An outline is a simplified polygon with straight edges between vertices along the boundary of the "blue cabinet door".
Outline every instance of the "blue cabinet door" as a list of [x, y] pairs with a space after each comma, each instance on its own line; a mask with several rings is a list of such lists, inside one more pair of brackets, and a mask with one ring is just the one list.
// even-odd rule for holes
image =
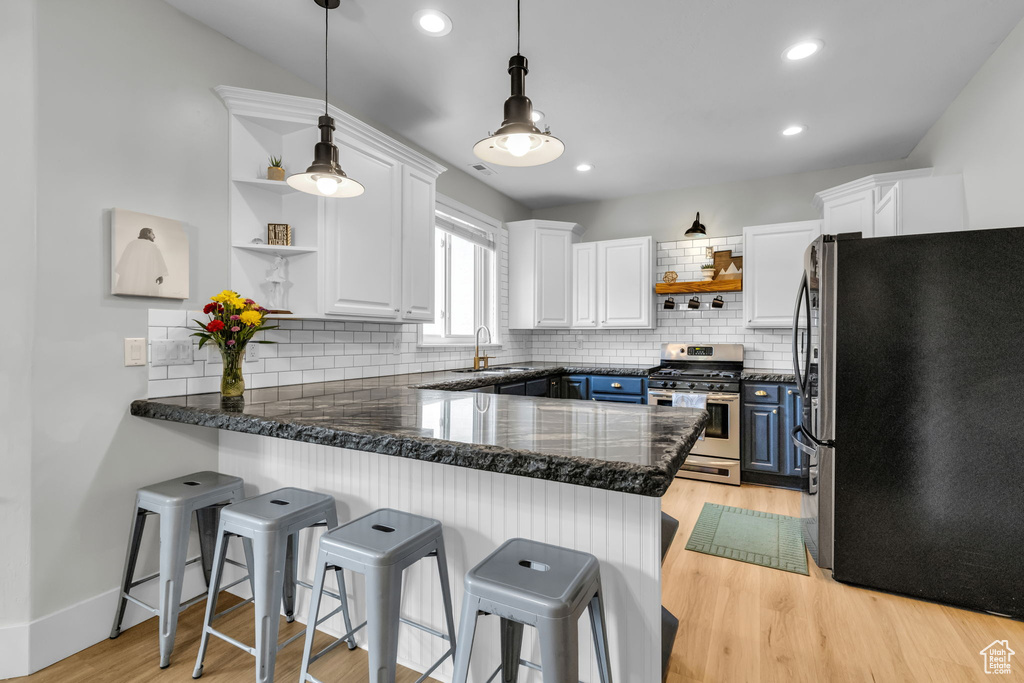
[[780, 474], [780, 423], [779, 406], [748, 404], [743, 407], [743, 433], [742, 468], [747, 471]]
[[790, 476], [801, 476], [801, 470], [804, 466], [804, 454], [794, 445], [791, 437], [793, 430], [800, 423], [802, 410], [802, 400], [795, 385], [784, 385], [784, 429], [781, 436], [783, 444], [782, 474]]
[[590, 400], [589, 376], [567, 376], [562, 378], [561, 385], [561, 398], [565, 399]]

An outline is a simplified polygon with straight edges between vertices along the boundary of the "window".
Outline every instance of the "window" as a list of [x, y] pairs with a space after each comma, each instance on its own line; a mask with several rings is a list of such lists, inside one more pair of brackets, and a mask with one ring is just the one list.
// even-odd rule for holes
[[437, 211], [435, 234], [435, 322], [423, 326], [423, 344], [472, 344], [475, 340], [474, 334], [480, 325], [485, 325], [492, 331], [492, 342], [497, 342], [496, 318], [495, 245], [492, 232], [486, 228], [459, 219]]

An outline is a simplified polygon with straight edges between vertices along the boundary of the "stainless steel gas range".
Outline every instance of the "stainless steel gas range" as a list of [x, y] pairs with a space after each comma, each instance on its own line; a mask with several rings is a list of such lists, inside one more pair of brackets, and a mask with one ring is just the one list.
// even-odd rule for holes
[[686, 344], [664, 343], [662, 347], [662, 365], [649, 376], [648, 405], [681, 406], [695, 400], [683, 398], [686, 394], [703, 396], [696, 403], [706, 402], [706, 409], [710, 415], [705, 431], [692, 449], [685, 463], [676, 476], [735, 485], [740, 485], [740, 377], [743, 366], [743, 344]]

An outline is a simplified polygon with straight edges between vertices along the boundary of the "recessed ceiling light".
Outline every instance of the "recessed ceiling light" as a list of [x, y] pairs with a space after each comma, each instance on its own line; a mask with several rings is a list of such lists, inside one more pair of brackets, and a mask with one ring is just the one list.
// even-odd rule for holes
[[543, 111], [538, 110], [534, 109], [531, 114], [531, 120], [536, 123], [543, 119], [545, 115]]
[[579, 172], [589, 172], [594, 168], [592, 164], [586, 163], [582, 163], [576, 166], [576, 170]]
[[417, 27], [423, 33], [436, 37], [444, 36], [451, 32], [452, 28], [452, 20], [445, 14], [437, 10], [429, 9], [425, 9], [419, 11], [414, 14], [414, 20]]
[[782, 133], [785, 136], [794, 136], [800, 134], [806, 130], [806, 126], [802, 125], [791, 125], [783, 130]]
[[804, 59], [813, 55], [820, 51], [824, 45], [822, 41], [818, 40], [801, 41], [787, 48], [783, 54], [784, 58], [791, 61], [796, 61]]

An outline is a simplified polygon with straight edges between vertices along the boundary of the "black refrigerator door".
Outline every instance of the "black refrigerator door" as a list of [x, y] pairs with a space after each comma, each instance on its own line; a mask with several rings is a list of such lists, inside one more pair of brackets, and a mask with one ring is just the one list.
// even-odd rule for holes
[[1024, 273], [1024, 228], [861, 240], [842, 243], [838, 253], [836, 312], [836, 419], [834, 576], [837, 580], [1024, 619]]

